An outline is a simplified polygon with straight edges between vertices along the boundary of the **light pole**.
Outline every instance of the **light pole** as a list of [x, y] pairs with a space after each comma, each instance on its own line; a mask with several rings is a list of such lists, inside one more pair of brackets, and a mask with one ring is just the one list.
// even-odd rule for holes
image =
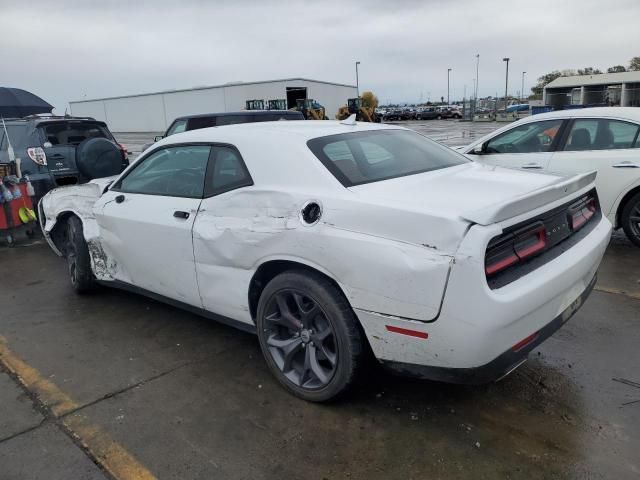
[[356, 81], [357, 97], [359, 97], [359, 83], [358, 70], [358, 66], [360, 63], [360, 61], [356, 61], [355, 63], [356, 75]]
[[505, 103], [505, 112], [506, 114], [507, 106], [507, 102], [508, 82], [508, 73], [510, 57], [506, 57], [502, 59], [504, 60], [502, 61], [506, 62], [506, 66], [505, 85], [505, 97], [504, 95]]
[[524, 100], [524, 82], [525, 74], [528, 72], [524, 71], [522, 73], [522, 77], [521, 94], [521, 104]]
[[453, 70], [450, 68], [448, 68], [447, 73], [447, 107], [450, 103], [450, 72]]
[[478, 94], [479, 74], [479, 61], [480, 55], [478, 54], [476, 54], [476, 78], [475, 91], [474, 95], [477, 102]]

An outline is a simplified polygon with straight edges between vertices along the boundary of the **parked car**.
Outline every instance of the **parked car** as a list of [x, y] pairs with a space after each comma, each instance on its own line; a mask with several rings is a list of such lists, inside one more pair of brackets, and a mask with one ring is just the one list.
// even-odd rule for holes
[[436, 110], [438, 113], [437, 119], [445, 119], [452, 118], [461, 119], [463, 115], [459, 107], [455, 106], [443, 106], [441, 107], [436, 107]]
[[368, 123], [326, 121], [322, 122], [278, 122], [229, 126], [171, 135], [147, 151], [120, 176], [51, 191], [40, 203], [42, 229], [53, 251], [67, 258], [72, 285], [79, 293], [91, 290], [97, 283], [141, 293], [256, 333], [269, 369], [284, 387], [305, 400], [326, 401], [345, 391], [357, 375], [368, 345], [381, 364], [404, 374], [451, 382], [480, 383], [499, 378], [525, 361], [528, 353], [561, 326], [582, 305], [594, 285], [596, 272], [611, 235], [611, 223], [601, 215], [592, 173], [569, 178], [483, 166], [407, 128]]
[[405, 110], [401, 109], [393, 109], [395, 110], [390, 110], [386, 112], [386, 113], [382, 118], [383, 121], [403, 121], [411, 119], [408, 114]]
[[631, 107], [600, 107], [575, 110], [565, 110], [531, 116], [504, 127], [458, 150], [477, 161], [499, 166], [539, 172], [555, 172], [565, 175], [594, 171], [598, 171], [596, 183], [603, 211], [616, 228], [622, 228], [628, 237], [635, 245], [640, 246], [640, 122], [640, 109]]
[[5, 128], [0, 122], [0, 164], [10, 163], [9, 144], [13, 148], [15, 157], [20, 159], [21, 171], [22, 175], [28, 175], [35, 190], [36, 201], [52, 188], [63, 185], [85, 183], [92, 179], [120, 173], [129, 164], [127, 150], [117, 142], [105, 123], [88, 117], [50, 116], [41, 116], [37, 115], [23, 118], [4, 119]]
[[418, 114], [417, 119], [422, 120], [429, 120], [442, 118], [441, 114], [440, 114], [435, 107], [425, 107], [425, 108], [421, 110]]
[[305, 120], [304, 116], [302, 112], [294, 110], [248, 110], [246, 111], [202, 114], [178, 117], [171, 124], [163, 135], [159, 135], [154, 138], [154, 142], [148, 143], [144, 145], [142, 151], [144, 151], [158, 141], [171, 135], [188, 131], [217, 126], [246, 123], [285, 120]]

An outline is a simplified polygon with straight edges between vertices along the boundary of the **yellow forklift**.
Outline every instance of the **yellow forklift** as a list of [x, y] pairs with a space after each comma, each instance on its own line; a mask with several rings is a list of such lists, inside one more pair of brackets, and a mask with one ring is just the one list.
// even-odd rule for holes
[[381, 120], [375, 112], [378, 105], [378, 99], [371, 91], [365, 91], [361, 97], [348, 99], [347, 105], [344, 105], [340, 108], [335, 117], [338, 120], [344, 120], [355, 113], [356, 116], [356, 121], [373, 122], [379, 123]]
[[312, 99], [297, 99], [296, 102], [297, 103], [296, 110], [302, 112], [306, 120], [329, 120], [325, 113], [325, 108], [314, 100]]

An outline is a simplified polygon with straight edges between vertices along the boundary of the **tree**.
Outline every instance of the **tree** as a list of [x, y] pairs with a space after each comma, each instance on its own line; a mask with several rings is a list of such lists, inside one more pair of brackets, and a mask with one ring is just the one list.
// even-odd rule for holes
[[627, 71], [625, 67], [621, 65], [615, 65], [617, 66], [610, 67], [607, 69], [607, 73], [618, 73], [625, 72]]
[[640, 57], [636, 56], [637, 57], [634, 57], [630, 60], [629, 71], [640, 71]]
[[586, 67], [583, 69], [578, 69], [577, 73], [579, 74], [577, 75], [595, 75], [600, 74], [603, 72], [602, 71], [596, 68], [590, 67]]
[[378, 107], [379, 102], [377, 97], [370, 91], [366, 91], [362, 93], [362, 102], [363, 106], [375, 109], [376, 108]]

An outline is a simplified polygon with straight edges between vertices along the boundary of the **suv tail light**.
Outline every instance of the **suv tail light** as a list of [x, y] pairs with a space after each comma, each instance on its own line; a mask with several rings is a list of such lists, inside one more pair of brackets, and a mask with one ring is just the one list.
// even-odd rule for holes
[[27, 147], [27, 153], [31, 160], [38, 164], [43, 166], [47, 165], [47, 161], [46, 154], [43, 148], [39, 147]]
[[503, 237], [498, 237], [498, 241], [488, 248], [485, 259], [485, 271], [487, 276], [491, 276], [517, 263], [535, 255], [545, 249], [547, 245], [546, 240], [546, 228], [542, 222], [538, 221]]
[[128, 151], [124, 145], [117, 143], [118, 146], [121, 151], [123, 157], [123, 161], [124, 160], [128, 162]]

